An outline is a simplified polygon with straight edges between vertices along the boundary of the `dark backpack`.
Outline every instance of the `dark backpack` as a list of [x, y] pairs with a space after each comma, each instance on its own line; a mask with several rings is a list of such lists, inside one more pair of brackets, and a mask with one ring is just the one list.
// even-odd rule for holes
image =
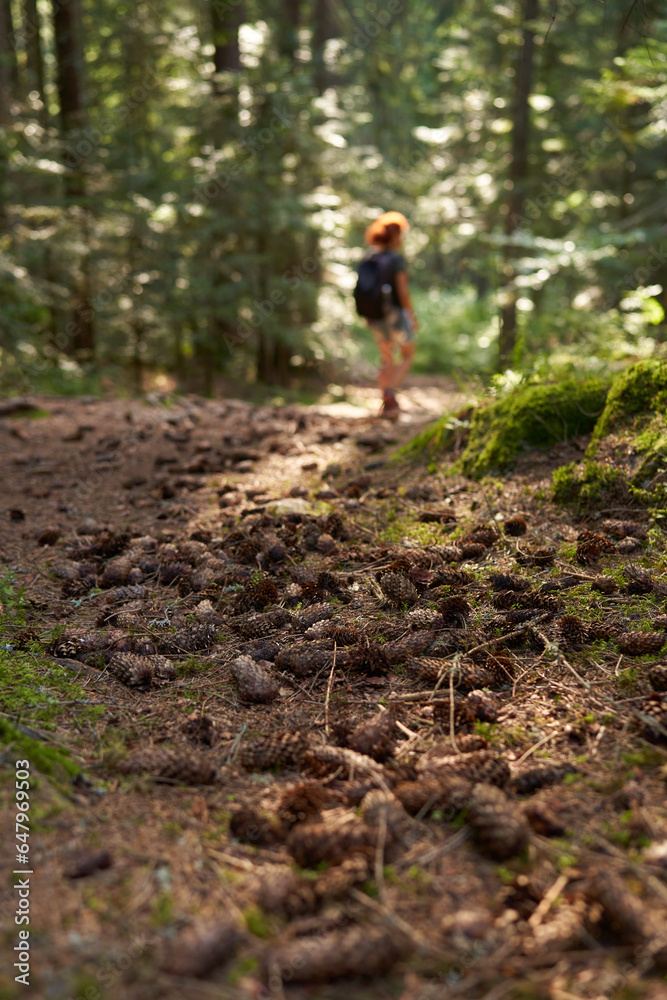
[[391, 305], [391, 292], [386, 288], [393, 289], [393, 271], [391, 257], [383, 251], [366, 257], [359, 266], [357, 282], [354, 291], [354, 296], [357, 312], [361, 316], [368, 319], [376, 320], [383, 319]]

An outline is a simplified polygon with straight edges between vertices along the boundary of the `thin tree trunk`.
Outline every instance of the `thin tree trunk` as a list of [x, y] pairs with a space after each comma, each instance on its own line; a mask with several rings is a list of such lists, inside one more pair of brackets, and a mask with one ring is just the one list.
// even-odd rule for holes
[[57, 87], [60, 105], [60, 118], [63, 131], [67, 132], [84, 124], [85, 97], [83, 76], [84, 67], [79, 0], [53, 0], [53, 17], [54, 39], [57, 64]]
[[281, 16], [276, 27], [276, 39], [278, 51], [281, 56], [288, 58], [291, 62], [295, 61], [298, 42], [298, 32], [301, 22], [301, 0], [283, 0]]
[[507, 205], [505, 232], [510, 241], [505, 248], [503, 267], [501, 295], [501, 326], [499, 342], [499, 362], [501, 370], [511, 364], [516, 344], [516, 305], [518, 294], [514, 284], [515, 273], [514, 262], [516, 249], [511, 243], [512, 237], [521, 226], [526, 194], [526, 183], [529, 171], [528, 156], [530, 129], [530, 109], [529, 100], [532, 88], [535, 23], [539, 7], [539, 0], [524, 0], [522, 44], [516, 69], [511, 158], [508, 173], [512, 186]]
[[312, 51], [313, 73], [313, 80], [316, 92], [321, 95], [331, 84], [331, 74], [324, 60], [325, 43], [335, 35], [333, 13], [331, 0], [314, 0], [313, 19]]
[[95, 311], [92, 306], [92, 285], [90, 261], [90, 215], [83, 203], [86, 193], [83, 153], [79, 154], [77, 142], [86, 123], [86, 102], [84, 82], [84, 61], [80, 6], [80, 0], [52, 0], [54, 40], [57, 67], [56, 80], [59, 101], [61, 130], [66, 150], [64, 159], [66, 168], [64, 183], [66, 201], [72, 206], [81, 204], [81, 239], [84, 249], [79, 265], [80, 269], [75, 287], [72, 323], [67, 325], [70, 332], [70, 352], [86, 360], [93, 356], [95, 345]]
[[45, 86], [41, 23], [37, 6], [37, 0], [24, 0], [23, 7], [23, 30], [26, 60], [26, 79], [29, 92], [36, 91], [43, 105], [42, 118], [48, 119], [48, 104]]
[[237, 72], [241, 69], [239, 45], [239, 28], [243, 21], [243, 3], [229, 9], [214, 1], [211, 4], [211, 24], [214, 48], [214, 59], [215, 73], [220, 74], [228, 71]]
[[1, 22], [0, 29], [0, 58], [2, 62], [4, 71], [3, 76], [3, 83], [7, 88], [6, 93], [13, 97], [18, 96], [19, 79], [18, 74], [18, 67], [16, 55], [16, 43], [11, 5], [11, 0], [0, 0], [0, 18]]
[[7, 122], [10, 117], [10, 105], [15, 91], [14, 80], [15, 56], [13, 27], [11, 17], [11, 11], [10, 0], [0, 0], [0, 121]]

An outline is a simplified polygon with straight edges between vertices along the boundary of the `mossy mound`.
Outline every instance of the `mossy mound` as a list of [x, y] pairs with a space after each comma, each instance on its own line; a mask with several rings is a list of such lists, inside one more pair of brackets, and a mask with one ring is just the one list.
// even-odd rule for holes
[[619, 506], [630, 506], [638, 502], [637, 491], [633, 491], [626, 474], [623, 470], [594, 461], [570, 463], [555, 470], [552, 477], [553, 491], [553, 498], [557, 503], [578, 508], [580, 512], [589, 511], [595, 508], [613, 508]]
[[460, 471], [475, 480], [488, 473], [502, 472], [511, 466], [523, 449], [538, 447], [548, 447], [577, 435], [592, 432], [605, 404], [610, 385], [597, 377], [584, 380], [570, 379], [550, 384], [532, 384], [519, 387], [507, 396], [476, 409], [473, 417], [467, 446], [460, 460]]
[[664, 415], [667, 411], [667, 362], [658, 360], [646, 360], [633, 365], [616, 378], [608, 394], [603, 412], [595, 427], [592, 444], [593, 449], [598, 441], [611, 432], [631, 423], [634, 417], [651, 413]]

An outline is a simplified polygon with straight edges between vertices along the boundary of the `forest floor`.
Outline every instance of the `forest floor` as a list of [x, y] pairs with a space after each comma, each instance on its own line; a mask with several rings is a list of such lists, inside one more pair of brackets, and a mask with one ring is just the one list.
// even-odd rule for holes
[[[423, 457], [402, 460], [393, 453], [430, 420], [467, 402], [454, 383], [415, 378], [402, 396], [405, 411], [396, 425], [377, 420], [375, 393], [351, 387], [345, 403], [259, 407], [233, 398], [37, 399], [38, 413], [1, 417], [0, 624], [2, 951], [10, 958], [0, 974], [0, 997], [37, 996], [46, 1000], [232, 1000], [449, 1000], [659, 999], [667, 996], [667, 710], [661, 650], [667, 637], [664, 537], [639, 510], [603, 510], [584, 522], [550, 502], [552, 469], [583, 456], [584, 439], [524, 454], [511, 474], [476, 484]], [[30, 847], [30, 987], [16, 981], [18, 880], [24, 843]], [[15, 765], [30, 764], [28, 839], [15, 831]]]

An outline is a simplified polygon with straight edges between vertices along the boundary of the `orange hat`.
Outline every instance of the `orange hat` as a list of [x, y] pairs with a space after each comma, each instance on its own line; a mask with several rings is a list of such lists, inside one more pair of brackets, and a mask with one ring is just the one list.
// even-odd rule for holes
[[389, 211], [384, 213], [379, 217], [366, 229], [365, 236], [365, 242], [370, 245], [377, 241], [377, 237], [384, 234], [385, 227], [389, 224], [394, 224], [398, 225], [402, 233], [406, 232], [409, 228], [409, 224], [404, 215], [396, 211]]

